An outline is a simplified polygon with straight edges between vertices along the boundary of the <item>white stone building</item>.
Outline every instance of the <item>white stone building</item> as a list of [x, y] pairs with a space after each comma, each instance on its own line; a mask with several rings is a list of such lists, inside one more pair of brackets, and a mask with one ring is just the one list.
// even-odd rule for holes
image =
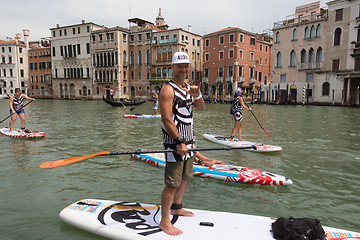
[[92, 99], [93, 93], [93, 85], [91, 59], [91, 53], [90, 36], [92, 31], [103, 29], [102, 26], [90, 22], [86, 23], [83, 19], [81, 24], [62, 26], [57, 25], [56, 28], [51, 28], [52, 71], [53, 79], [53, 91], [54, 99], [80, 99], [84, 98], [88, 99]]
[[20, 88], [23, 93], [27, 94], [28, 72], [28, 60], [29, 38], [29, 30], [23, 29], [24, 40], [22, 42], [21, 38], [21, 34], [19, 33], [15, 35], [15, 40], [8, 38], [5, 40], [0, 40], [0, 94], [7, 94], [11, 95], [15, 92], [15, 88]]

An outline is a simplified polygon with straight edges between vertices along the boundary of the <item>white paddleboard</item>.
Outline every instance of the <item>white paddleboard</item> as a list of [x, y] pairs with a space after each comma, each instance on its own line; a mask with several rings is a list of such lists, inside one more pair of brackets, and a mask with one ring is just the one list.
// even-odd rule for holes
[[225, 137], [225, 136], [211, 134], [207, 133], [208, 134], [203, 134], [203, 137], [207, 140], [224, 145], [232, 147], [242, 147], [255, 145], [257, 149], [244, 149], [248, 151], [249, 151], [265, 153], [268, 152], [277, 152], [282, 150], [282, 147], [279, 146], [267, 145], [260, 143], [256, 143], [248, 141], [240, 141], [234, 137], [234, 141], [232, 142], [229, 137]]
[[[234, 213], [187, 209], [196, 215], [193, 217], [186, 217], [169, 215], [174, 226], [183, 231], [183, 235], [175, 236], [168, 235], [159, 229], [159, 225], [161, 218], [160, 206], [156, 205], [92, 199], [84, 199], [71, 204], [60, 212], [60, 218], [65, 222], [78, 228], [112, 239], [143, 240], [158, 239], [167, 240], [171, 239], [182, 240], [192, 240], [196, 239], [217, 240], [222, 239], [233, 240], [273, 240], [271, 229], [271, 224], [276, 220], [272, 218]], [[360, 239], [360, 233], [327, 227], [323, 227], [328, 236], [327, 240], [351, 239]]]
[[[280, 175], [259, 170], [240, 166], [232, 165], [223, 163], [221, 164], [214, 164], [211, 168], [203, 165], [198, 165], [194, 164], [193, 168], [193, 172], [194, 176], [198, 176], [208, 178], [212, 178], [232, 182], [249, 184], [272, 185], [290, 185], [293, 183], [292, 180]], [[149, 153], [147, 154], [132, 154], [131, 156], [138, 159], [151, 164], [163, 167], [165, 167], [166, 162], [164, 153]]]
[[161, 118], [161, 115], [144, 115], [134, 114], [132, 115], [128, 114], [124, 114], [126, 115], [121, 115], [125, 118]]
[[16, 138], [35, 138], [44, 137], [45, 135], [45, 133], [43, 132], [34, 131], [24, 132], [18, 129], [14, 129], [14, 127], [10, 132], [8, 127], [5, 128], [1, 128], [0, 131], [1, 134], [9, 137]]

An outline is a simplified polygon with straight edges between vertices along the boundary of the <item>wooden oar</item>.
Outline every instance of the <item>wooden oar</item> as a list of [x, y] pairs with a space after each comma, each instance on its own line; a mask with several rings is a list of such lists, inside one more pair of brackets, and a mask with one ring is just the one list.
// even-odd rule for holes
[[[165, 150], [143, 150], [139, 149], [141, 150], [130, 151], [116, 152], [100, 152], [85, 156], [80, 157], [76, 157], [58, 160], [46, 162], [41, 164], [39, 168], [53, 168], [62, 166], [66, 165], [80, 161], [93, 157], [97, 156], [112, 155], [128, 155], [133, 154], [154, 153], [176, 152], [176, 150], [169, 149]], [[246, 149], [257, 149], [256, 146], [250, 145], [252, 146], [238, 147], [232, 147], [210, 148], [204, 148], [188, 149], [188, 151], [206, 151], [221, 150], [225, 150]]]
[[[262, 126], [254, 114], [252, 110], [250, 110], [250, 111], [258, 123], [259, 125], [267, 135], [270, 139], [270, 135], [268, 133]], [[244, 102], [249, 109], [249, 106], [246, 102], [245, 100]]]
[[[5, 121], [5, 120], [9, 118], [14, 114], [17, 112], [14, 112], [7, 117], [1, 121], [0, 122], [1, 123]], [[34, 101], [32, 100], [30, 101], [23, 106], [23, 108], [24, 108], [29, 104]]]

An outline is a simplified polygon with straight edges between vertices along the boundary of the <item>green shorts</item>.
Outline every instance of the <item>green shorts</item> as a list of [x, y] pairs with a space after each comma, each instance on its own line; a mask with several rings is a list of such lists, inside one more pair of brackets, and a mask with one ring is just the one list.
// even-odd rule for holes
[[184, 161], [170, 162], [166, 162], [165, 171], [165, 176], [164, 178], [166, 186], [171, 187], [179, 187], [182, 181], [189, 181], [193, 176], [193, 168], [194, 156]]

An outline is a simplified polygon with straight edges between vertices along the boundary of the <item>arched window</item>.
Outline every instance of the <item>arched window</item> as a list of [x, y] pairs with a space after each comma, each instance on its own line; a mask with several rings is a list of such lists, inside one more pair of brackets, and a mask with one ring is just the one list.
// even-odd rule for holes
[[296, 65], [296, 54], [295, 50], [292, 50], [290, 54], [290, 67], [295, 67]]
[[294, 29], [292, 35], [292, 41], [297, 41], [298, 40], [297, 33], [297, 29]]
[[301, 63], [306, 63], [306, 50], [304, 49], [302, 49], [301, 54], [301, 58], [300, 59]]
[[142, 51], [139, 51], [138, 54], [138, 65], [142, 65]]
[[311, 48], [309, 50], [308, 62], [311, 63], [315, 62], [314, 61], [314, 50], [315, 49]]
[[264, 75], [264, 85], [267, 85], [267, 75]]
[[124, 81], [128, 80], [126, 78], [126, 71], [123, 71], [123, 81]]
[[275, 43], [280, 43], [280, 32], [276, 32], [275, 37]]
[[280, 52], [278, 52], [276, 56], [276, 66], [277, 68], [281, 68], [282, 66], [282, 53]]
[[134, 64], [134, 53], [132, 50], [130, 53], [130, 65], [133, 66]]
[[157, 75], [156, 73], [157, 77], [157, 78], [161, 78], [161, 69], [159, 67], [157, 70]]
[[165, 61], [167, 60], [167, 50], [168, 49], [164, 48], [162, 50], [162, 60]]
[[323, 56], [323, 51], [322, 47], [320, 47], [317, 49], [316, 56], [316, 62], [318, 63], [324, 61], [322, 60]]
[[157, 49], [157, 56], [156, 60], [159, 61], [161, 61], [161, 49], [159, 49], [161, 48]]
[[125, 50], [123, 52], [123, 65], [127, 65], [127, 54]]
[[316, 37], [316, 30], [314, 25], [312, 25], [310, 31], [310, 38], [313, 39]]
[[322, 95], [325, 96], [329, 96], [330, 90], [330, 84], [328, 82], [324, 82], [326, 83], [323, 83], [322, 88]]
[[334, 46], [340, 45], [341, 40], [341, 36], [342, 32], [341, 28], [336, 28], [334, 34]]
[[171, 60], [172, 58], [172, 50], [171, 46], [168, 50], [168, 59]]
[[162, 75], [163, 78], [167, 78], [167, 69], [165, 68], [163, 68]]
[[321, 25], [319, 25], [321, 24], [317, 25], [316, 30], [316, 37], [319, 38], [321, 37]]
[[168, 68], [169, 78], [172, 78], [172, 69], [170, 68]]
[[310, 36], [310, 32], [309, 27], [306, 27], [304, 33], [304, 37], [305, 41], [307, 38], [308, 40]]
[[146, 55], [146, 65], [150, 65], [150, 61], [151, 63], [150, 58], [150, 50], [147, 50]]

